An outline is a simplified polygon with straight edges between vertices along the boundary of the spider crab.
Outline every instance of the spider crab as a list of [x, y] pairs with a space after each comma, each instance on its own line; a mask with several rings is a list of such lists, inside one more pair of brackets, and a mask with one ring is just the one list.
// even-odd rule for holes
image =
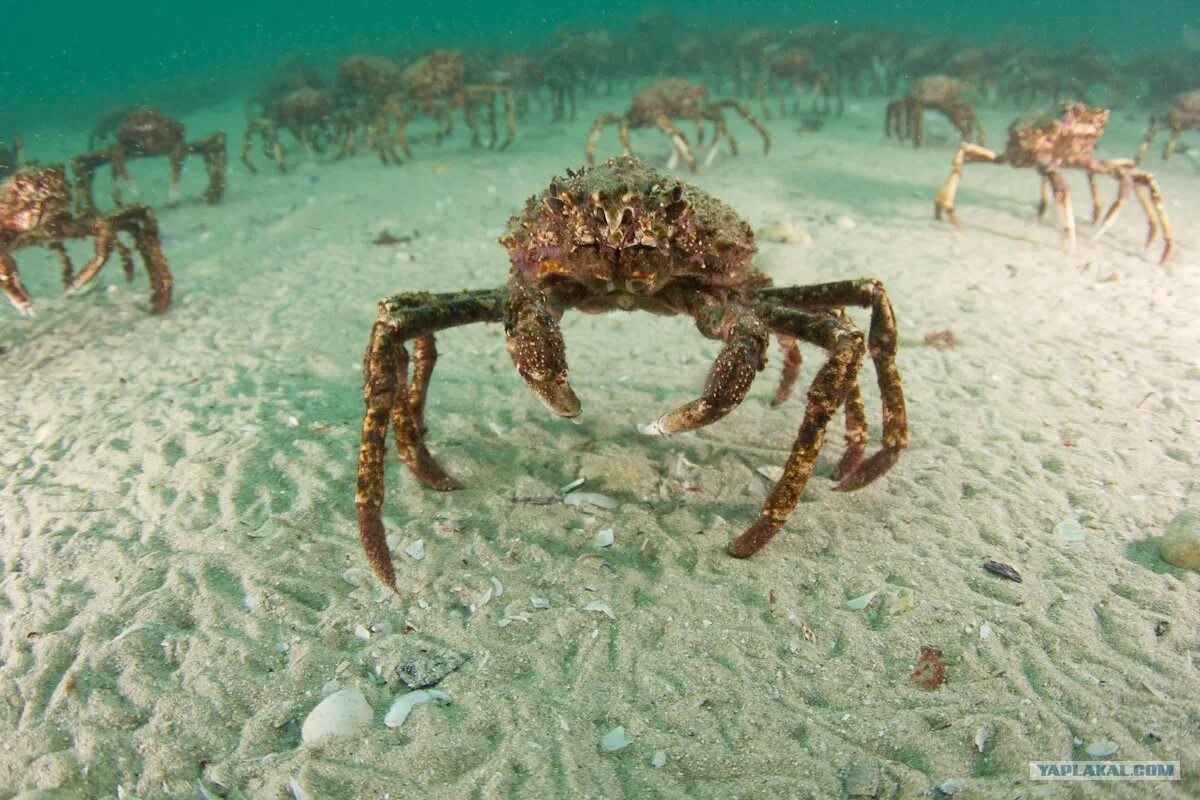
[[[759, 518], [727, 547], [735, 558], [753, 555], [781, 530], [796, 506], [809, 479], [831, 417], [844, 408], [847, 447], [837, 468], [838, 490], [860, 489], [894, 465], [908, 442], [904, 398], [896, 365], [897, 329], [891, 305], [880, 281], [865, 279], [796, 287], [777, 287], [751, 263], [756, 250], [752, 229], [733, 209], [695, 187], [659, 173], [634, 157], [624, 156], [552, 180], [547, 188], [530, 198], [499, 240], [508, 250], [512, 268], [504, 288], [438, 294], [413, 291], [382, 299], [364, 362], [365, 413], [358, 466], [356, 502], [362, 546], [378, 579], [396, 591], [395, 574], [381, 517], [387, 433], [390, 424], [401, 459], [425, 486], [444, 491], [461, 488], [426, 449], [425, 400], [436, 358], [435, 333], [446, 329], [478, 322], [502, 322], [515, 368], [531, 390], [555, 415], [572, 420], [581, 414], [581, 404], [571, 387], [559, 319], [569, 309], [593, 314], [621, 309], [692, 317], [701, 335], [724, 343], [699, 397], [641, 428], [643, 433], [667, 437], [716, 422], [741, 403], [764, 364], [771, 334], [776, 334], [783, 348], [782, 375], [774, 403], [786, 401], [801, 367], [798, 342], [811, 343], [829, 352], [808, 393], [806, 410], [781, 478], [769, 493]], [[867, 419], [856, 376], [867, 354], [874, 362], [883, 402], [882, 449], [866, 458]], [[872, 310], [868, 336], [856, 329], [842, 311], [848, 305]]]
[[914, 147], [920, 147], [923, 139], [923, 113], [927, 108], [941, 112], [957, 129], [963, 141], [977, 141], [981, 146], [985, 142], [983, 130], [972, 107], [958, 96], [971, 88], [970, 83], [944, 75], [928, 75], [917, 80], [908, 90], [904, 98], [888, 104], [885, 117], [885, 134], [889, 137], [894, 133], [898, 140], [912, 139]]
[[109, 163], [113, 173], [112, 196], [114, 204], [121, 205], [119, 179], [136, 191], [136, 187], [127, 169], [126, 162], [132, 158], [169, 157], [171, 168], [170, 189], [172, 198], [177, 197], [183, 162], [187, 155], [198, 154], [204, 159], [210, 181], [203, 197], [208, 203], [215, 204], [222, 198], [226, 181], [227, 152], [225, 134], [219, 131], [197, 142], [186, 142], [184, 124], [175, 117], [153, 108], [143, 107], [126, 111], [115, 117], [105, 118], [92, 134], [89, 144], [93, 148], [111, 134], [113, 141], [108, 147], [75, 157], [71, 162], [75, 180], [77, 210], [81, 212], [95, 212], [93, 185], [96, 168]]
[[627, 155], [632, 153], [630, 129], [656, 127], [671, 140], [674, 147], [672, 163], [676, 157], [682, 157], [693, 173], [697, 168], [696, 159], [684, 136], [674, 127], [672, 120], [693, 120], [697, 126], [699, 143], [703, 141], [703, 121], [711, 122], [714, 128], [713, 141], [705, 163], [714, 159], [722, 134], [728, 139], [732, 153], [737, 154], [736, 141], [728, 130], [722, 110], [726, 108], [733, 108], [760, 133], [764, 142], [764, 155], [770, 150], [770, 139], [766, 130], [747, 108], [731, 99], [707, 103], [708, 87], [682, 79], [668, 79], [653, 84], [635, 96], [629, 109], [623, 116], [607, 113], [600, 115], [593, 124], [587, 141], [586, 158], [588, 165], [594, 164], [597, 145], [604, 128], [610, 125], [617, 125], [621, 142]]
[[1134, 159], [1139, 163], [1162, 127], [1167, 127], [1170, 131], [1170, 136], [1163, 150], [1162, 159], [1167, 160], [1173, 154], [1181, 134], [1185, 130], [1200, 131], [1200, 89], [1179, 94], [1172, 105], [1163, 115], [1152, 117], [1143, 141]]
[[[820, 113], [829, 114], [831, 106], [831, 96], [836, 96], [839, 115], [844, 111], [844, 99], [840, 82], [831, 71], [813, 68], [813, 52], [806, 48], [794, 48], [773, 54], [766, 59], [766, 75], [764, 83], [760, 88], [761, 109], [765, 118], [770, 118], [765, 95], [778, 91], [779, 81], [792, 87], [794, 98], [793, 110], [798, 111], [800, 98], [806, 84], [811, 84], [813, 92], [811, 111], [816, 112], [820, 100]], [[784, 93], [779, 94], [780, 115], [786, 114]]]
[[1173, 245], [1173, 232], [1164, 208], [1159, 187], [1151, 174], [1139, 169], [1133, 159], [1095, 160], [1092, 151], [1104, 131], [1109, 115], [1109, 109], [1088, 107], [1080, 103], [1066, 102], [1053, 111], [1019, 118], [1010, 125], [1007, 148], [999, 154], [974, 144], [962, 143], [954, 159], [951, 174], [935, 199], [935, 218], [942, 219], [943, 212], [956, 227], [960, 227], [955, 211], [955, 198], [964, 164], [972, 162], [1008, 164], [1014, 167], [1036, 169], [1041, 177], [1041, 199], [1038, 212], [1039, 219], [1044, 218], [1051, 192], [1055, 201], [1068, 245], [1073, 250], [1076, 237], [1069, 192], [1062, 170], [1068, 168], [1085, 170], [1092, 198], [1092, 223], [1100, 221], [1101, 201], [1096, 181], [1096, 175], [1109, 175], [1119, 183], [1118, 196], [1100, 222], [1095, 239], [1107, 231], [1131, 194], [1135, 194], [1142, 206], [1148, 222], [1147, 248], [1152, 242], [1160, 225], [1164, 241], [1160, 264], [1169, 258]]
[[348, 137], [352, 132], [344, 114], [339, 111], [336, 94], [328, 88], [303, 87], [291, 91], [277, 100], [275, 104], [264, 109], [265, 113], [249, 122], [243, 137], [241, 159], [251, 174], [257, 174], [257, 169], [251, 161], [252, 141], [255, 135], [260, 136], [263, 152], [273, 160], [281, 173], [287, 171], [282, 145], [279, 136], [279, 128], [285, 128], [306, 153], [327, 149], [330, 143], [340, 137]]
[[512, 90], [508, 86], [493, 84], [468, 85], [465, 81], [465, 66], [461, 52], [454, 50], [438, 50], [426, 54], [403, 70], [401, 81], [404, 98], [412, 103], [423, 113], [436, 119], [438, 123], [437, 142], [452, 133], [453, 124], [451, 114], [454, 109], [461, 108], [467, 125], [472, 134], [472, 146], [479, 145], [480, 137], [476, 116], [480, 108], [485, 111], [490, 132], [489, 147], [497, 147], [498, 138], [495, 99], [500, 98], [504, 105], [506, 137], [498, 146], [501, 151], [510, 145], [515, 135], [514, 107]]
[[[71, 214], [71, 194], [63, 165], [42, 168], [28, 167], [20, 169], [0, 184], [0, 289], [21, 314], [32, 314], [32, 301], [21, 281], [13, 252], [29, 246], [42, 246], [54, 251], [60, 263], [63, 281], [69, 292], [76, 292], [96, 276], [115, 250], [121, 258], [127, 279], [133, 280], [134, 263], [130, 251], [118, 238], [119, 232], [130, 235], [147, 269], [152, 287], [150, 305], [152, 313], [165, 313], [171, 302], [172, 279], [168, 264], [160, 246], [156, 220], [151, 210], [143, 205], [132, 206], [104, 215], [88, 213], [76, 217]], [[95, 240], [94, 257], [76, 274], [63, 244], [64, 240], [90, 238]]]

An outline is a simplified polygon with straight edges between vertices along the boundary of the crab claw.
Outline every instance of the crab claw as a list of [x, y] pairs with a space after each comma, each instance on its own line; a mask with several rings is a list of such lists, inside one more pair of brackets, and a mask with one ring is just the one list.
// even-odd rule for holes
[[534, 394], [556, 415], [573, 421], [581, 414], [581, 403], [568, 382], [568, 370], [563, 337], [554, 315], [538, 300], [517, 301], [510, 309], [510, 317], [506, 320], [507, 348], [519, 373]]

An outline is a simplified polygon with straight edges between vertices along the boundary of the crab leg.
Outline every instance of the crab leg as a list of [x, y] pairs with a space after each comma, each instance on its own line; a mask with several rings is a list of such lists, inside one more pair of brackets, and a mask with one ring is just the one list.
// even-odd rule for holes
[[15, 259], [5, 250], [0, 250], [0, 288], [18, 312], [24, 315], [33, 315], [31, 298], [20, 279], [19, 272]]
[[[595, 154], [603, 129], [609, 125], [626, 126], [624, 118], [610, 113], [600, 115], [595, 121], [588, 135], [585, 153], [585, 160], [590, 165], [595, 164]], [[622, 127], [626, 132], [622, 139], [624, 145], [627, 134], [627, 128]], [[627, 155], [631, 150], [630, 146], [626, 145]]]
[[797, 505], [810, 477], [824, 440], [826, 429], [831, 418], [844, 403], [852, 387], [866, 349], [863, 335], [843, 320], [827, 314], [813, 315], [784, 308], [772, 308], [767, 313], [767, 322], [773, 330], [817, 344], [829, 352], [829, 358], [819, 370], [809, 391], [807, 408], [782, 476], [768, 495], [758, 520], [728, 545], [727, 550], [732, 557], [745, 558], [761, 550], [781, 529]]
[[557, 416], [574, 420], [581, 414], [581, 405], [567, 378], [568, 368], [563, 337], [557, 320], [559, 315], [553, 311], [544, 294], [537, 290], [519, 288], [510, 284], [510, 293], [504, 308], [504, 321], [508, 351], [520, 375], [534, 394]]
[[184, 159], [188, 152], [188, 148], [185, 143], [179, 142], [172, 150], [169, 157], [170, 163], [170, 176], [169, 199], [173, 201], [179, 198], [180, 192], [179, 187]]
[[668, 436], [706, 426], [722, 418], [743, 401], [756, 375], [765, 365], [765, 352], [770, 339], [767, 328], [756, 312], [742, 306], [703, 308], [695, 314], [696, 325], [704, 336], [726, 342], [709, 371], [703, 391], [698, 399], [664, 414], [655, 422], [638, 428], [647, 435]]
[[1058, 210], [1064, 238], [1066, 239], [1069, 252], [1074, 252], [1076, 243], [1076, 230], [1069, 189], [1061, 171], [1055, 168], [1042, 166], [1039, 171], [1045, 179], [1049, 180], [1053, 192], [1053, 196]]
[[1160, 224], [1163, 232], [1164, 249], [1159, 262], [1164, 263], [1170, 255], [1173, 248], [1173, 231], [1165, 210], [1158, 184], [1150, 174], [1135, 168], [1135, 161], [1127, 159], [1116, 159], [1111, 161], [1095, 163], [1088, 175], [1095, 173], [1111, 175], [1119, 182], [1118, 196], [1106, 214], [1094, 238], [1098, 238], [1110, 228], [1131, 193], [1136, 195], [1147, 218], [1148, 230], [1145, 247], [1150, 247]]
[[77, 292], [93, 280], [107, 262], [113, 249], [113, 244], [116, 239], [114, 231], [104, 218], [95, 221], [92, 231], [94, 238], [94, 257], [65, 285], [69, 294]]
[[675, 128], [667, 117], [660, 114], [656, 119], [656, 124], [660, 131], [670, 139], [679, 155], [685, 160], [692, 172], [696, 171], [697, 167], [695, 158], [683, 135]]
[[[874, 363], [882, 402], [883, 427], [881, 449], [865, 461], [850, 463], [844, 460], [839, 469], [839, 490], [846, 491], [862, 488], [889, 470], [896, 462], [907, 445], [908, 437], [907, 417], [901, 383], [895, 360], [898, 347], [898, 334], [893, 310], [882, 282], [871, 279], [862, 279], [807, 286], [763, 289], [758, 295], [762, 301], [794, 309], [829, 311], [852, 306], [872, 309], [867, 342], [870, 355]], [[859, 418], [862, 413], [851, 403], [846, 406], [848, 441], [859, 438]], [[865, 434], [865, 421], [860, 428]]]
[[225, 188], [227, 169], [227, 150], [226, 135], [222, 132], [217, 132], [198, 142], [187, 145], [187, 151], [191, 154], [199, 154], [203, 158], [208, 174], [209, 182], [204, 194], [205, 200], [212, 205], [221, 200]]
[[935, 198], [935, 219], [942, 219], [943, 212], [955, 227], [961, 227], [955, 213], [955, 197], [965, 163], [973, 162], [992, 163], [1002, 163], [1002, 157], [996, 153], [980, 146], [965, 142], [961, 143], [952, 163], [952, 170], [946, 182]]
[[[433, 332], [471, 323], [501, 321], [504, 292], [500, 290], [436, 295], [425, 293], [400, 294], [382, 301], [364, 361], [364, 400], [366, 405], [358, 463], [356, 500], [361, 544], [375, 574], [384, 584], [398, 593], [394, 569], [381, 516], [384, 493], [384, 460], [388, 425], [392, 425], [399, 454], [419, 480], [433, 488], [446, 491], [462, 486], [442, 469], [425, 447], [424, 400], [436, 356], [433, 344]], [[414, 378], [410, 388], [408, 381], [409, 358], [404, 342], [414, 339]]]
[[734, 100], [730, 99], [715, 102], [705, 107], [705, 111], [715, 110], [719, 113], [719, 109], [729, 108], [733, 109], [748, 123], [755, 128], [763, 139], [764, 145], [764, 155], [768, 154], [770, 149], [770, 138], [768, 133], [764, 126], [757, 120], [745, 106]]
[[[160, 314], [165, 312], [171, 304], [173, 279], [166, 259], [161, 247], [156, 218], [148, 206], [137, 205], [107, 215], [103, 220], [115, 232], [125, 232], [131, 236], [147, 270], [151, 287], [150, 307], [151, 313]], [[123, 253], [127, 276], [130, 269], [129, 261]], [[120, 252], [125, 249], [117, 243], [113, 245]]]

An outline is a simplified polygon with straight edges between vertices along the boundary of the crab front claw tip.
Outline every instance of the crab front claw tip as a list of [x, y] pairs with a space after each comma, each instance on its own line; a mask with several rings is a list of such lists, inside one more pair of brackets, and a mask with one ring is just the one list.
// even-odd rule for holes
[[648, 424], [638, 425], [637, 429], [642, 435], [661, 437], [668, 435], [661, 426], [661, 418]]
[[530, 383], [531, 388], [547, 408], [557, 416], [567, 419], [578, 424], [581, 413], [581, 403], [568, 383], [564, 381], [548, 381], [543, 383]]

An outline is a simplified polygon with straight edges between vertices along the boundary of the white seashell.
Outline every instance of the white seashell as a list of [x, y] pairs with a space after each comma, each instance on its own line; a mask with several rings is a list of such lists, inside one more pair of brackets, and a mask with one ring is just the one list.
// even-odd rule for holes
[[477, 605], [480, 607], [486, 606], [491, 600], [493, 596], [493, 590], [490, 586], [484, 593], [481, 597]]
[[494, 422], [490, 422], [486, 424], [488, 427], [496, 436], [501, 437], [505, 436], [506, 431], [503, 427], [498, 424]]
[[987, 641], [991, 636], [993, 631], [989, 623], [984, 623], [981, 627], [979, 633], [981, 640]]
[[534, 609], [541, 610], [549, 609], [550, 605], [548, 599], [532, 597], [531, 600], [531, 604]]
[[570, 493], [584, 485], [587, 479], [581, 477], [560, 488], [559, 493], [565, 495]]
[[1077, 520], [1073, 518], [1066, 518], [1056, 524], [1053, 530], [1054, 535], [1068, 542], [1075, 542], [1082, 541], [1085, 537], [1085, 532], [1083, 528]]
[[567, 505], [580, 506], [586, 503], [593, 506], [605, 509], [614, 509], [618, 507], [619, 503], [614, 499], [602, 494], [589, 492], [575, 492], [564, 497], [563, 503]]
[[367, 628], [361, 625], [357, 625], [354, 632], [356, 637], [365, 640], [370, 640], [371, 634]]
[[302, 740], [305, 745], [314, 746], [327, 736], [336, 735], [352, 735], [360, 728], [370, 724], [373, 713], [371, 708], [363, 694], [356, 689], [343, 689], [330, 695], [320, 702], [307, 716], [302, 726]]
[[423, 539], [419, 539], [407, 545], [404, 549], [404, 553], [415, 560], [419, 561], [425, 558], [424, 542]]
[[979, 753], [983, 754], [989, 739], [989, 733], [987, 729], [982, 727], [977, 730], [974, 739], [974, 743]]
[[291, 777], [288, 782], [288, 788], [294, 800], [307, 800], [307, 796], [295, 778]]
[[390, 728], [397, 728], [401, 726], [410, 714], [411, 710], [417, 706], [433, 702], [449, 702], [449, 697], [444, 691], [432, 690], [416, 690], [400, 696], [395, 700], [384, 718], [384, 724]]
[[777, 482], [781, 479], [784, 473], [784, 469], [779, 466], [770, 465], [757, 468], [757, 472], [772, 481]]
[[615, 616], [611, 609], [607, 604], [597, 601], [592, 601], [583, 607], [583, 611], [603, 613], [611, 619], [615, 620]]
[[867, 607], [877, 594], [877, 589], [847, 601], [845, 605], [847, 609], [855, 611], [863, 610]]
[[602, 737], [601, 742], [602, 749], [607, 752], [613, 752], [621, 750], [630, 743], [623, 726], [619, 726], [611, 730]]
[[665, 751], [659, 750], [654, 755], [652, 759], [651, 764], [654, 768], [659, 769], [665, 767], [667, 760], [667, 756]]
[[614, 535], [612, 529], [604, 529], [597, 532], [595, 539], [596, 547], [603, 548], [611, 547], [614, 542]]
[[1118, 752], [1119, 748], [1116, 744], [1110, 741], [1101, 740], [1088, 745], [1085, 751], [1088, 755], [1097, 758], [1101, 758], [1113, 755]]

